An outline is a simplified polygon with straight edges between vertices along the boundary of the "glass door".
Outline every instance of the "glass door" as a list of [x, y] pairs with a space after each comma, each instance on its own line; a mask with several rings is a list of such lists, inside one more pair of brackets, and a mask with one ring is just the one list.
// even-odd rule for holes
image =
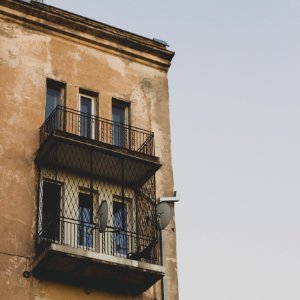
[[125, 107], [118, 106], [113, 104], [112, 108], [113, 134], [113, 145], [121, 147], [125, 147]]
[[64, 117], [63, 108], [57, 109], [55, 113], [52, 112], [58, 107], [56, 106], [63, 106], [64, 104], [65, 86], [63, 83], [57, 82], [51, 80], [47, 80], [46, 102], [45, 109], [45, 120], [47, 120], [50, 116], [51, 114], [51, 118], [47, 121], [46, 129], [45, 127], [46, 132], [50, 133], [51, 131], [56, 129], [63, 130], [64, 126]]
[[79, 122], [80, 132], [80, 136], [90, 138], [94, 138], [94, 121], [93, 117], [94, 111], [94, 99], [91, 97], [84, 95], [80, 95], [80, 118]]
[[127, 248], [128, 250], [127, 243], [127, 208], [126, 203], [119, 202], [117, 201], [113, 201], [113, 216], [114, 236], [114, 252], [119, 254], [126, 255], [127, 255]]
[[93, 203], [92, 198], [90, 194], [79, 193], [79, 204], [78, 219], [79, 223], [78, 234], [78, 239], [79, 245], [84, 247], [85, 248], [92, 248], [93, 246]]
[[47, 119], [56, 107], [57, 105], [61, 105], [61, 89], [47, 86], [46, 104], [45, 111], [45, 120]]

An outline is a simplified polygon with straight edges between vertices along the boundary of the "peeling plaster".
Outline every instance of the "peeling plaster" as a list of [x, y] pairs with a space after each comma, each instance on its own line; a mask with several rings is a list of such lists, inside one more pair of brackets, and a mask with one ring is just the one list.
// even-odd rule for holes
[[110, 57], [106, 57], [106, 60], [110, 68], [111, 68], [115, 71], [121, 74], [123, 78], [126, 74], [126, 63], [122, 60], [119, 58], [115, 56], [108, 56]]

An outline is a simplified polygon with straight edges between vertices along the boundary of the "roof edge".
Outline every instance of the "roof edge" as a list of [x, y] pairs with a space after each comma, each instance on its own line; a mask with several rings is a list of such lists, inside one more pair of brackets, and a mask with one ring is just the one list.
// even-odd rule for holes
[[[92, 44], [101, 44], [102, 47], [117, 51], [139, 59], [152, 64], [155, 64], [164, 69], [168, 69], [175, 54], [176, 53], [165, 48], [166, 46], [150, 39], [106, 24], [48, 5], [36, 2], [34, 3], [28, 3], [21, 0], [1, 0], [0, 7], [3, 6], [22, 14], [22, 20], [32, 21], [28, 23], [33, 23], [31, 18], [35, 18], [34, 25], [41, 25], [44, 29], [46, 25], [52, 25], [47, 27], [48, 30], [57, 31], [81, 39]], [[106, 43], [100, 42], [105, 40]], [[121, 45], [123, 48], [119, 49]]]

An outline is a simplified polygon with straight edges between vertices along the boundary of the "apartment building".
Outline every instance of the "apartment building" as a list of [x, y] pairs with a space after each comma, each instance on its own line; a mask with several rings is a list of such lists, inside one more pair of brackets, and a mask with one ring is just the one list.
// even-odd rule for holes
[[157, 206], [161, 197], [173, 197], [173, 180], [171, 154], [168, 82], [168, 72], [174, 53], [166, 48], [165, 44], [35, 1], [0, 0], [0, 86], [1, 98], [0, 121], [0, 225], [2, 232], [0, 243], [0, 299], [162, 299], [178, 300], [176, 249], [176, 235], [173, 202], [167, 202], [172, 217], [166, 228], [161, 230]]

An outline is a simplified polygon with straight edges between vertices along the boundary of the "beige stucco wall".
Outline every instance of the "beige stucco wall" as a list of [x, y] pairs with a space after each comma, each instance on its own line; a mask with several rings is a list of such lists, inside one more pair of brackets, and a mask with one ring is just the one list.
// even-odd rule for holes
[[[0, 93], [1, 97], [0, 116], [0, 227], [2, 231], [0, 242], [0, 299], [136, 299], [161, 299], [160, 283], [140, 297], [115, 296], [96, 291], [87, 294], [84, 289], [51, 282], [44, 282], [32, 277], [28, 279], [22, 278], [22, 272], [29, 267], [30, 262], [34, 256], [34, 239], [36, 227], [36, 193], [37, 177], [34, 161], [35, 153], [39, 146], [39, 128], [44, 121], [46, 86], [46, 79], [49, 78], [66, 83], [66, 106], [78, 109], [79, 87], [99, 93], [99, 115], [111, 120], [111, 107], [112, 97], [124, 99], [131, 102], [131, 125], [154, 131], [155, 137], [156, 155], [160, 157], [163, 166], [156, 175], [157, 183], [157, 196], [170, 196], [173, 191], [173, 183], [170, 144], [168, 81], [167, 72], [125, 57], [115, 55], [87, 44], [77, 43], [65, 37], [61, 37], [15, 23], [12, 19], [0, 16]], [[178, 299], [177, 285], [176, 250], [175, 232], [166, 230], [165, 237], [166, 271], [165, 284], [169, 300]], [[175, 228], [174, 219], [168, 228]]]

